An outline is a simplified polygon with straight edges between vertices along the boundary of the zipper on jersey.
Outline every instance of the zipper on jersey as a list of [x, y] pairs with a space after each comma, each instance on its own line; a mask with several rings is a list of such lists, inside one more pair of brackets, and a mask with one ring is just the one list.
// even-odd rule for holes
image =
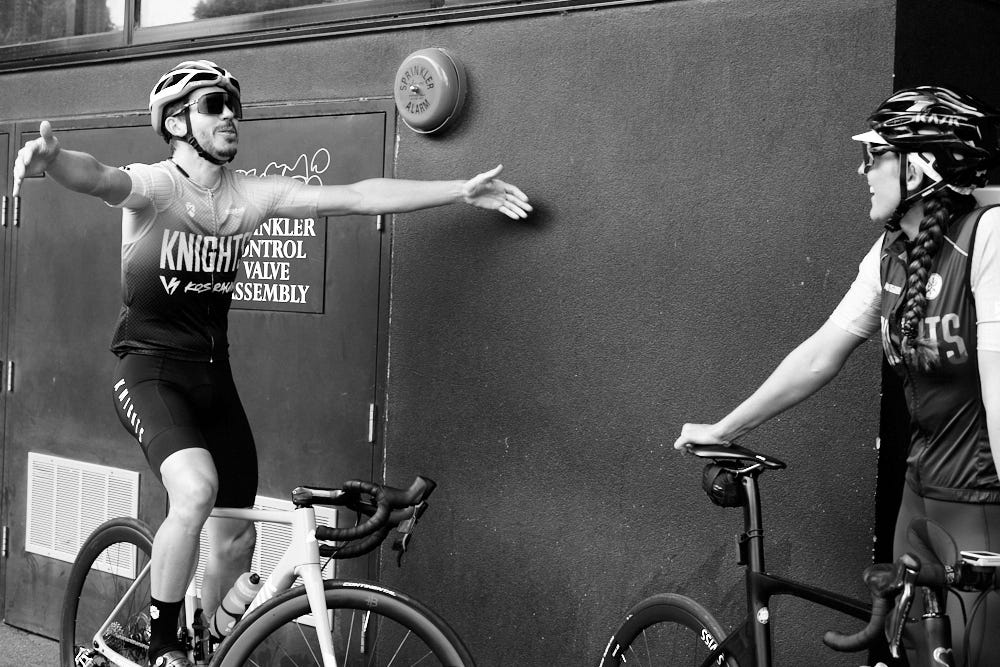
[[[208, 193], [214, 226], [214, 231], [217, 243], [219, 236], [219, 223], [214, 195], [210, 189]], [[210, 328], [212, 323], [211, 314], [211, 304], [215, 294], [214, 290], [215, 286], [214, 275], [214, 263], [213, 269], [210, 275], [210, 282], [211, 288], [208, 295], [207, 314]], [[215, 344], [214, 335], [210, 330], [210, 349], [209, 362], [214, 364], [214, 358]]]

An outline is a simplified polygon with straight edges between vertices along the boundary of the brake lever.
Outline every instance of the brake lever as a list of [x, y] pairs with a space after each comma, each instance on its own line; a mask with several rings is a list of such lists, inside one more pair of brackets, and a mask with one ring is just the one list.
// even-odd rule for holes
[[391, 549], [398, 552], [397, 559], [397, 566], [401, 567], [403, 558], [408, 548], [414, 530], [420, 518], [429, 505], [426, 501], [422, 501], [417, 505], [413, 506], [413, 512], [409, 518], [399, 523], [396, 529], [400, 536], [395, 539]]
[[908, 553], [900, 557], [902, 584], [902, 591], [897, 600], [894, 610], [890, 615], [889, 626], [887, 633], [891, 655], [895, 658], [899, 658], [903, 632], [914, 599], [917, 577], [920, 570], [920, 563]]

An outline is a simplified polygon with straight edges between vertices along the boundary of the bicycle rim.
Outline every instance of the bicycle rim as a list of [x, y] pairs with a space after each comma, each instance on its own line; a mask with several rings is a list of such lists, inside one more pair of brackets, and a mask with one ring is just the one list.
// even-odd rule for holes
[[[420, 603], [405, 595], [374, 584], [329, 581], [324, 584], [327, 608], [333, 619], [332, 636], [337, 667], [473, 667], [474, 663], [458, 637], [444, 621]], [[309, 615], [309, 605], [304, 589], [296, 588], [270, 600], [238, 623], [233, 632], [219, 648], [212, 662], [216, 667], [289, 667], [324, 666], [318, 639]]]
[[[148, 564], [152, 546], [152, 533], [146, 525], [136, 519], [114, 519], [97, 528], [81, 548], [70, 572], [63, 606], [60, 633], [60, 660], [64, 667], [73, 666], [78, 658], [89, 657], [95, 666], [110, 664], [95, 647], [95, 637], [102, 625], [107, 624], [100, 638], [113, 652], [137, 664], [146, 664], [149, 635], [149, 576], [143, 577], [126, 598], [127, 593]], [[121, 602], [121, 608], [112, 613]]]
[[[671, 594], [663, 594], [646, 599], [631, 609], [622, 625], [610, 639], [599, 667], [646, 667], [670, 665], [676, 667], [686, 667], [704, 665], [707, 659], [726, 635], [718, 622], [701, 605], [687, 597]], [[729, 667], [739, 667], [733, 656], [720, 656], [708, 664]]]

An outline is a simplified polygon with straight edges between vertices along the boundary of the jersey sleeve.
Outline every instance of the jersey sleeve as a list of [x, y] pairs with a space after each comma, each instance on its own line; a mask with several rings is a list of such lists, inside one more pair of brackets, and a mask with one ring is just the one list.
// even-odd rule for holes
[[977, 315], [977, 346], [979, 350], [1000, 351], [1000, 213], [1000, 209], [990, 209], [981, 219], [977, 227], [970, 268], [970, 285], [974, 295]]
[[259, 180], [265, 185], [266, 199], [260, 203], [266, 213], [265, 217], [317, 218], [319, 187], [306, 184], [294, 178], [273, 175], [263, 177]]
[[154, 165], [135, 163], [120, 168], [131, 177], [132, 188], [128, 196], [117, 204], [108, 204], [113, 207], [134, 210], [140, 210], [152, 206], [156, 207], [156, 202], [165, 202], [174, 191], [174, 183], [167, 171]]
[[880, 328], [882, 290], [881, 285], [880, 260], [883, 237], [880, 237], [861, 261], [857, 276], [846, 294], [830, 316], [830, 321], [847, 332], [866, 339], [876, 333]]

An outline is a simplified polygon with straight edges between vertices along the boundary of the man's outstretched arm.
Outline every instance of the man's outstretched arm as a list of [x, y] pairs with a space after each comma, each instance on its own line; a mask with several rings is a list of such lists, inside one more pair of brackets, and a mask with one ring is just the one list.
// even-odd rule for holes
[[81, 152], [62, 149], [48, 121], [41, 121], [39, 138], [27, 142], [19, 151], [14, 164], [13, 194], [18, 197], [23, 178], [46, 174], [68, 189], [100, 198], [110, 203], [119, 203], [127, 197], [131, 190], [131, 178], [122, 170], [105, 165], [89, 154]]

